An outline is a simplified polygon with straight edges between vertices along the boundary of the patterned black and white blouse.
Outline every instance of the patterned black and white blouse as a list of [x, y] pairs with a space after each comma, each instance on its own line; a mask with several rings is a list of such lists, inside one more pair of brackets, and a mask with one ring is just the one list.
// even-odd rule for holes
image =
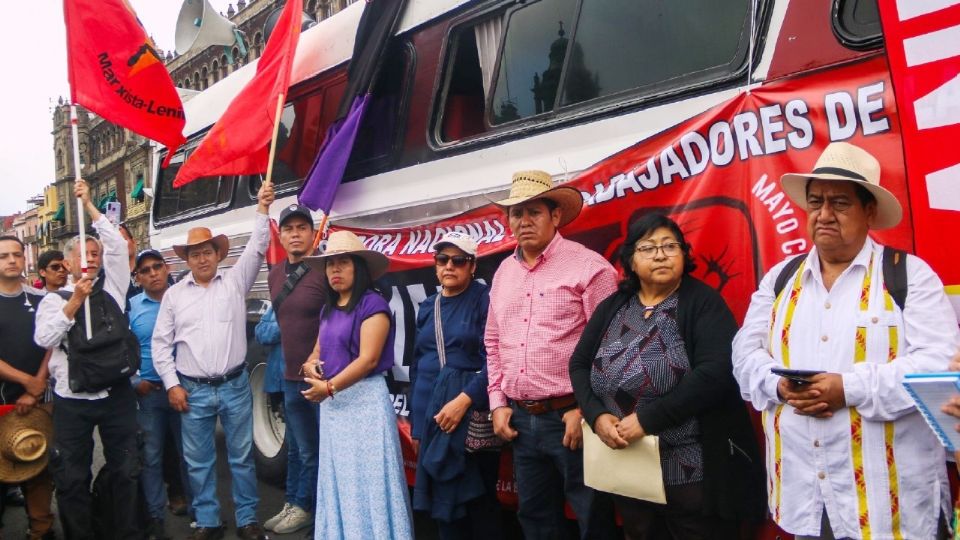
[[[658, 305], [651, 308], [643, 306], [635, 295], [616, 313], [607, 329], [593, 362], [591, 385], [593, 392], [601, 398], [606, 408], [620, 418], [642, 409], [644, 405], [670, 392], [691, 369], [683, 340], [680, 334], [676, 318], [679, 295], [675, 292]], [[682, 424], [668, 428], [659, 433], [660, 441], [661, 463], [665, 485], [680, 485], [701, 481], [703, 477], [703, 450], [699, 440], [700, 430], [697, 418], [691, 418]], [[653, 311], [648, 318], [644, 318], [644, 311]]]

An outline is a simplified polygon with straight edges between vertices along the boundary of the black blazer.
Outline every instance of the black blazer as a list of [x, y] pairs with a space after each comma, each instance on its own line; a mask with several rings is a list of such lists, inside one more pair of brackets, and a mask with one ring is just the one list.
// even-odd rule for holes
[[[732, 373], [731, 346], [737, 327], [734, 317], [718, 292], [692, 276], [683, 276], [678, 292], [677, 322], [692, 368], [673, 390], [637, 411], [639, 422], [647, 434], [655, 434], [695, 416], [698, 420], [704, 460], [704, 514], [735, 520], [747, 519], [761, 521], [765, 515], [765, 472], [753, 426]], [[630, 299], [631, 293], [618, 291], [603, 301], [590, 318], [570, 361], [570, 375], [575, 394], [585, 420], [593, 427], [598, 416], [609, 412], [591, 389], [590, 375], [596, 353], [614, 315]]]

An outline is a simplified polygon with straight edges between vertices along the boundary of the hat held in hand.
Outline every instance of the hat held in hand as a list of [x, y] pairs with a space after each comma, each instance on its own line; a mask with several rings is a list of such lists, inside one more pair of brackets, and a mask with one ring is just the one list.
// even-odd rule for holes
[[7, 484], [14, 484], [23, 482], [39, 475], [48, 464], [48, 443], [52, 441], [53, 427], [51, 415], [43, 409], [35, 407], [23, 416], [12, 411], [0, 418], [0, 482]]

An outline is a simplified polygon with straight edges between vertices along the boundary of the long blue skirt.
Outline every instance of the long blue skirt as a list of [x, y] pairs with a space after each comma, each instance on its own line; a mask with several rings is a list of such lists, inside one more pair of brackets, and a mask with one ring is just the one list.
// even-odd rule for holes
[[315, 538], [331, 540], [343, 539], [406, 540], [413, 538], [411, 514], [404, 474], [395, 414], [383, 376], [373, 376], [362, 380], [321, 403], [319, 409], [319, 454]]

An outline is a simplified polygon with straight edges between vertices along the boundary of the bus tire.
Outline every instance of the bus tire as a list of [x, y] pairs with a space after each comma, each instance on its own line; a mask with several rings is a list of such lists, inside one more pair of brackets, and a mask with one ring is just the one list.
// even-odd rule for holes
[[282, 393], [270, 394], [263, 392], [264, 375], [266, 371], [266, 362], [260, 362], [251, 366], [249, 371], [253, 408], [253, 451], [258, 479], [276, 486], [284, 486], [287, 466], [287, 444], [285, 438], [285, 429]]

